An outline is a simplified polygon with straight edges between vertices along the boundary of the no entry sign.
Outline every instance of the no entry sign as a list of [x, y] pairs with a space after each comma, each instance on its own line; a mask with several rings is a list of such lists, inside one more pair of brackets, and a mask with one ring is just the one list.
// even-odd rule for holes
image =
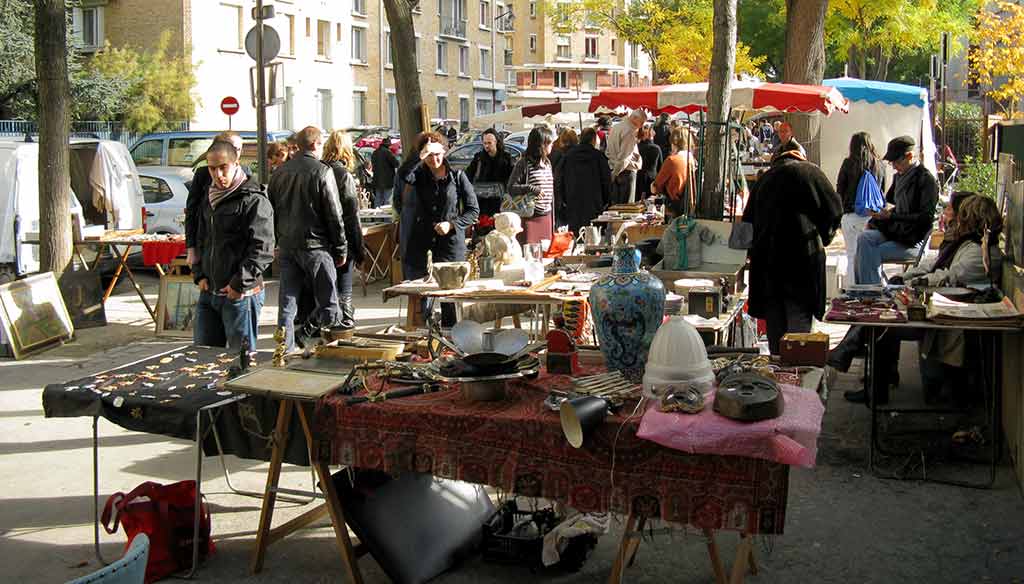
[[220, 105], [222, 112], [229, 116], [231, 116], [238, 112], [239, 108], [239, 103], [237, 99], [231, 96], [227, 96], [221, 101]]

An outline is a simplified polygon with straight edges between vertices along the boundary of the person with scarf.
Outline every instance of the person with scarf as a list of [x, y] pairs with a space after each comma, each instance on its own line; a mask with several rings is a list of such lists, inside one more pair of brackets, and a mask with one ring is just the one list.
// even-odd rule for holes
[[812, 318], [822, 319], [825, 311], [826, 292], [825, 251], [840, 225], [842, 204], [831, 183], [818, 166], [807, 161], [798, 149], [783, 152], [774, 159], [770, 169], [757, 181], [741, 220], [753, 224], [753, 242], [749, 252], [749, 315], [766, 320], [769, 348], [772, 355], [779, 355], [781, 337], [788, 332], [811, 332]]
[[196, 204], [198, 218], [195, 231], [196, 261], [192, 265], [193, 279], [200, 289], [195, 315], [194, 342], [198, 345], [255, 349], [258, 335], [258, 318], [264, 302], [263, 273], [271, 265], [275, 245], [272, 207], [261, 185], [247, 176], [238, 163], [238, 153], [230, 142], [215, 142], [207, 155], [209, 173], [212, 179], [206, 197]]
[[[998, 247], [998, 237], [1002, 227], [1001, 215], [996, 205], [990, 198], [972, 194], [961, 194], [953, 197], [953, 204], [958, 206], [954, 223], [934, 262], [924, 262], [889, 280], [891, 284], [911, 283], [922, 287], [964, 287], [979, 290], [986, 290], [996, 285], [1003, 259]], [[962, 383], [966, 344], [964, 334], [959, 331], [941, 331], [900, 328], [881, 331], [877, 351], [874, 393], [878, 403], [886, 403], [890, 388], [899, 383], [898, 366], [899, 343], [904, 340], [920, 340], [920, 365], [926, 401], [930, 403], [937, 399], [946, 385], [952, 386], [954, 401], [965, 402], [970, 396], [963, 391], [967, 384]], [[852, 326], [842, 341], [829, 355], [827, 364], [841, 372], [848, 371], [854, 357], [863, 352], [867, 341], [864, 327]], [[865, 403], [868, 397], [864, 390], [845, 392], [845, 399], [857, 403]]]

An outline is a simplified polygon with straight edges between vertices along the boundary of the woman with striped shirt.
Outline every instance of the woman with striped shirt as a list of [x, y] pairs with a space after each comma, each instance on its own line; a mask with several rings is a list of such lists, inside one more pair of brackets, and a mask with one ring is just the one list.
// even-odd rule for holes
[[526, 151], [516, 164], [509, 179], [507, 190], [509, 196], [532, 195], [534, 200], [534, 216], [524, 219], [523, 232], [519, 235], [521, 243], [539, 243], [543, 240], [551, 240], [553, 232], [552, 209], [553, 205], [554, 185], [552, 166], [548, 157], [552, 148], [553, 134], [549, 128], [542, 126], [533, 128], [528, 137]]

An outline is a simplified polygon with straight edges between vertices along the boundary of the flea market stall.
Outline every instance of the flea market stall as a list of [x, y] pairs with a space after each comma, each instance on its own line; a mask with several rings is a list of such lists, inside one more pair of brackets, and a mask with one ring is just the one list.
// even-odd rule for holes
[[826, 79], [822, 84], [837, 89], [851, 103], [848, 115], [823, 117], [820, 126], [820, 167], [831, 180], [836, 180], [843, 160], [848, 155], [850, 138], [856, 132], [868, 132], [881, 155], [890, 139], [903, 135], [911, 135], [919, 145], [918, 155], [926, 168], [936, 175], [936, 151], [933, 139], [927, 89], [919, 87], [893, 83], [849, 78]]

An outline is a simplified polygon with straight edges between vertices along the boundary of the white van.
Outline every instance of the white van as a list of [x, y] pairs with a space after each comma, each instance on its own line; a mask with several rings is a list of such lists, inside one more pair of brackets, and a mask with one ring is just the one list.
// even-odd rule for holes
[[[78, 233], [83, 234], [109, 229], [128, 230], [142, 228], [144, 197], [134, 162], [123, 144], [114, 141], [73, 139], [69, 145], [72, 195], [71, 206]], [[39, 270], [39, 245], [23, 243], [36, 240], [39, 232], [38, 143], [10, 139], [0, 141], [0, 276], [13, 274], [19, 276]]]

